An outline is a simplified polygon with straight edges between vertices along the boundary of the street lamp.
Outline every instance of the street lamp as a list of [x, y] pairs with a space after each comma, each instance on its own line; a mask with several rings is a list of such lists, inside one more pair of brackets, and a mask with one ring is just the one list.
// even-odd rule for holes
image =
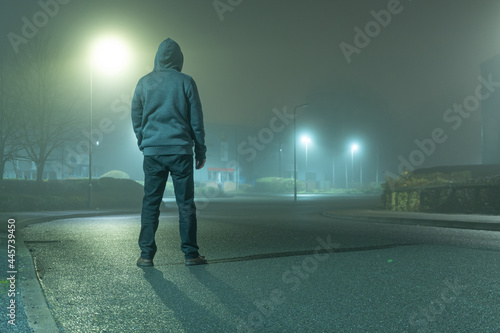
[[296, 110], [301, 107], [306, 108], [310, 106], [309, 104], [303, 104], [295, 106], [293, 116], [294, 114], [294, 127], [293, 131], [294, 147], [294, 200], [296, 203], [297, 199], [297, 176], [296, 157], [296, 153], [297, 151], [296, 146], [297, 142], [296, 131]]
[[304, 144], [305, 142], [306, 164], [306, 169], [308, 165], [308, 145], [311, 141], [311, 139], [309, 137], [305, 136], [303, 136], [301, 140]]
[[351, 183], [354, 183], [354, 169], [353, 165], [354, 153], [356, 151], [360, 148], [359, 147], [357, 144], [353, 144], [351, 147], [351, 180], [352, 178]]
[[307, 194], [307, 188], [308, 182], [307, 176], [308, 158], [308, 145], [311, 141], [311, 139], [309, 137], [305, 136], [304, 135], [301, 139], [302, 142], [305, 143], [305, 155], [306, 167], [305, 172], [306, 170], [305, 183], [306, 188], [305, 190]]
[[[117, 72], [124, 67], [128, 60], [128, 49], [122, 41], [116, 37], [112, 36], [105, 36], [94, 43], [90, 57], [90, 96], [89, 119], [89, 151], [89, 168], [88, 172], [89, 184], [89, 199], [88, 201], [89, 209], [91, 209], [93, 205], [92, 176], [92, 148], [93, 144], [92, 140], [93, 132], [93, 81], [94, 67], [98, 66], [99, 70], [104, 72], [111, 73]], [[100, 144], [97, 140], [96, 145]]]

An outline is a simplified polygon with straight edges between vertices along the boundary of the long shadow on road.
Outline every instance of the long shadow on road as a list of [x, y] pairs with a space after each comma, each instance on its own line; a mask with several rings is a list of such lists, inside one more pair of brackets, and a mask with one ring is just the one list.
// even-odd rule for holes
[[216, 327], [223, 327], [226, 325], [214, 314], [209, 311], [205, 307], [194, 301], [190, 298], [173, 283], [165, 278], [162, 271], [152, 267], [142, 268], [144, 272], [144, 277], [149, 283], [163, 304], [174, 313], [174, 316], [183, 327], [186, 332], [207, 332]]
[[225, 305], [225, 309], [228, 310], [227, 317], [235, 322], [232, 331], [243, 332], [249, 331], [249, 327], [242, 318], [248, 318], [248, 314], [256, 311], [254, 304], [245, 296], [240, 292], [236, 290], [216, 277], [207, 270], [207, 266], [200, 266], [198, 267], [191, 267], [189, 270], [192, 275], [208, 290], [216, 296], [221, 304]]
[[[174, 313], [174, 317], [186, 332], [248, 332], [250, 328], [246, 322], [250, 314], [258, 312], [254, 304], [248, 297], [219, 279], [207, 270], [206, 266], [188, 267], [189, 272], [199, 283], [203, 288], [202, 292], [195, 292], [190, 296], [178, 288], [175, 283], [165, 278], [163, 272], [155, 268], [143, 268], [144, 277], [152, 287], [157, 296], [166, 307]], [[216, 297], [216, 303], [210, 303]], [[199, 298], [199, 303], [194, 299]]]

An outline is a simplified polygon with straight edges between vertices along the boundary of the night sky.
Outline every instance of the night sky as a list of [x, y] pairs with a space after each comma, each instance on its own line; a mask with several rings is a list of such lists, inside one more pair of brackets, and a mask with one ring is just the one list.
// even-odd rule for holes
[[[60, 0], [59, 9], [27, 44], [43, 38], [60, 54], [70, 84], [80, 93], [78, 97], [83, 110], [88, 99], [88, 50], [93, 37], [111, 31], [123, 37], [130, 47], [132, 61], [126, 72], [115, 78], [95, 77], [96, 105], [108, 105], [117, 99], [130, 95], [138, 79], [152, 68], [155, 53], [160, 42], [169, 36], [179, 43], [185, 56], [184, 72], [194, 77], [198, 85], [204, 108], [205, 122], [266, 126], [273, 115], [272, 108], [293, 110], [294, 106], [304, 103], [312, 104], [301, 116], [301, 121], [315, 131], [316, 140], [326, 147], [331, 140], [346, 140], [357, 137], [377, 142], [382, 152], [386, 168], [396, 170], [399, 156], [407, 156], [416, 148], [415, 141], [430, 138], [434, 129], [441, 128], [448, 137], [426, 161], [422, 166], [481, 163], [481, 113], [477, 110], [455, 130], [442, 118], [445, 111], [474, 93], [480, 73], [480, 63], [500, 53], [500, 1], [491, 0], [387, 1], [367, 1], [223, 0], [216, 2], [198, 0], [98, 1]], [[22, 36], [23, 17], [30, 21], [43, 9], [39, 2], [23, 0], [2, 0], [1, 5], [1, 48], [3, 55], [19, 56], [28, 45], [20, 44], [16, 54], [8, 36], [9, 32]], [[366, 33], [367, 24], [371, 28], [369, 40], [359, 39], [355, 53], [357, 28]], [[129, 120], [115, 123], [132, 134]], [[352, 53], [346, 57], [345, 48], [348, 43]]]

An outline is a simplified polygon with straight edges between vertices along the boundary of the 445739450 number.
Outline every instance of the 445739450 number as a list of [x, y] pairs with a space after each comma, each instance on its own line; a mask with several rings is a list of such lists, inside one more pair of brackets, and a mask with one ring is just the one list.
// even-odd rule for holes
[[13, 219], [9, 219], [8, 222], [8, 261], [9, 265], [8, 266], [11, 271], [15, 270], [15, 254], [16, 256], [15, 249], [15, 229], [16, 227], [15, 222], [17, 222]]

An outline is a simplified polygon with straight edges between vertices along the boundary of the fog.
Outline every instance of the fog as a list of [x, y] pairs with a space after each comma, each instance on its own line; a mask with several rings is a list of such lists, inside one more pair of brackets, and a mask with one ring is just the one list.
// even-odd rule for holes
[[[130, 100], [137, 80], [152, 69], [158, 44], [168, 36], [178, 42], [185, 56], [183, 72], [192, 76], [197, 83], [203, 105], [207, 140], [207, 168], [196, 172], [197, 181], [210, 180], [209, 171], [233, 169], [240, 182], [250, 184], [260, 177], [292, 177], [294, 134], [297, 141], [297, 167], [300, 179], [310, 178], [327, 186], [347, 187], [351, 184], [381, 182], [388, 175], [394, 176], [405, 170], [448, 165], [482, 164], [483, 160], [482, 123], [482, 104], [474, 105], [475, 101], [494, 103], [498, 79], [480, 71], [482, 64], [500, 53], [500, 43], [498, 39], [500, 2], [492, 0], [477, 2], [461, 0], [421, 1], [321, 1], [265, 0], [245, 1], [76, 1], [60, 0], [24, 1], [6, 0], [1, 2], [2, 56], [3, 86], [15, 87], [15, 91], [2, 89], [3, 109], [16, 101], [18, 89], [30, 93], [21, 79], [33, 83], [34, 55], [46, 54], [41, 68], [57, 75], [48, 83], [54, 85], [50, 96], [60, 102], [56, 107], [61, 112], [74, 115], [64, 139], [48, 158], [45, 178], [85, 177], [88, 170], [88, 114], [92, 103], [93, 172], [98, 177], [112, 170], [122, 170], [138, 181], [142, 179], [142, 157], [136, 145], [130, 119]], [[108, 75], [90, 67], [89, 50], [95, 38], [110, 33], [121, 37], [127, 44], [130, 60], [121, 72]], [[5, 177], [16, 177], [8, 162]], [[301, 139], [304, 134], [310, 138], [307, 149]], [[302, 103], [310, 106], [297, 108], [297, 117], [293, 118], [294, 109]], [[7, 127], [4, 110], [1, 128]], [[73, 174], [64, 169], [71, 162]], [[90, 79], [92, 83], [92, 101], [90, 97]], [[30, 160], [24, 153], [23, 163]], [[35, 106], [29, 112], [38, 113]]]

